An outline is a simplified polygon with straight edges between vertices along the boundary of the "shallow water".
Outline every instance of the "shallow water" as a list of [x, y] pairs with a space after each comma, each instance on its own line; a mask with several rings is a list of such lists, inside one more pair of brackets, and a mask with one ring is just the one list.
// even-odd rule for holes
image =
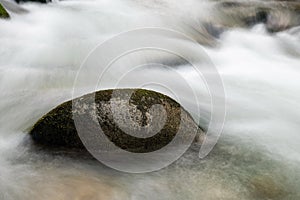
[[[59, 200], [82, 199], [130, 199], [134, 200], [147, 199], [287, 199], [296, 200], [300, 198], [300, 138], [299, 131], [300, 107], [297, 103], [300, 99], [300, 68], [300, 34], [297, 28], [277, 34], [268, 34], [262, 24], [249, 29], [234, 29], [224, 32], [217, 41], [217, 47], [199, 46], [208, 56], [219, 72], [223, 81], [226, 95], [226, 119], [222, 135], [213, 151], [204, 159], [199, 159], [197, 150], [190, 150], [169, 167], [156, 172], [144, 174], [127, 174], [110, 169], [95, 161], [46, 153], [33, 149], [26, 134], [35, 121], [58, 104], [71, 98], [74, 81], [78, 68], [90, 51], [103, 41], [123, 31], [148, 26], [167, 27], [183, 32], [198, 41], [204, 39], [180, 23], [171, 15], [175, 13], [178, 18], [193, 27], [208, 14], [210, 7], [208, 2], [189, 1], [177, 3], [165, 0], [154, 3], [147, 1], [89, 1], [73, 0], [42, 5], [29, 3], [21, 5], [30, 12], [22, 15], [13, 14], [10, 21], [0, 21], [0, 139], [0, 200], [54, 199]], [[189, 102], [187, 94], [167, 68], [145, 67], [131, 75], [139, 79], [158, 80], [153, 77], [161, 77], [177, 88], [177, 94], [182, 95], [185, 100], [184, 104], [195, 118], [200, 118], [200, 126], [206, 128], [210, 118], [209, 95], [203, 82], [187, 64], [184, 63], [174, 69], [195, 89], [201, 100], [200, 105], [203, 114], [198, 116], [193, 102]], [[110, 87], [126, 67], [110, 73], [104, 85], [98, 86], [99, 89]], [[147, 87], [172, 95], [155, 84]], [[91, 84], [88, 80], [80, 84], [83, 92]], [[152, 58], [165, 59], [169, 56], [151, 54]], [[130, 76], [123, 86], [132, 86]]]

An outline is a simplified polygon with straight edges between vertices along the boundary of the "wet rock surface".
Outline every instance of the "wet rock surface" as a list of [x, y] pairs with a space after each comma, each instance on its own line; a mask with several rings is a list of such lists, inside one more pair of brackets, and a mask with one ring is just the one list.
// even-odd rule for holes
[[[177, 102], [162, 94], [153, 91], [138, 89], [139, 90], [127, 89], [122, 89], [118, 90], [110, 90], [100, 91], [83, 96], [64, 103], [55, 108], [38, 121], [30, 132], [31, 137], [35, 143], [49, 147], [61, 147], [74, 149], [85, 149], [78, 132], [86, 134], [85, 138], [88, 142], [93, 143], [93, 141], [101, 141], [102, 137], [106, 137], [116, 145], [122, 149], [132, 152], [149, 152], [157, 150], [168, 144], [176, 135], [180, 128], [186, 132], [181, 136], [183, 140], [191, 134], [195, 134], [195, 130], [199, 134], [203, 133], [191, 117]], [[105, 144], [99, 144], [96, 142], [94, 148], [99, 148], [103, 150], [107, 150]]]

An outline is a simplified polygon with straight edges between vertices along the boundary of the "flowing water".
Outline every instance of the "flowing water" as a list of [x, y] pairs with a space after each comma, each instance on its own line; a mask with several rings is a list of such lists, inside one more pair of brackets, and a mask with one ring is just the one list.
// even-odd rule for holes
[[[300, 199], [300, 106], [296, 103], [300, 101], [300, 27], [274, 34], [269, 34], [262, 23], [249, 29], [234, 28], [226, 31], [215, 41], [217, 45], [208, 46], [199, 45], [217, 69], [223, 81], [226, 95], [226, 118], [222, 135], [213, 151], [205, 159], [199, 159], [197, 151], [189, 150], [177, 161], [168, 167], [159, 171], [145, 174], [127, 174], [110, 169], [93, 160], [79, 158], [75, 155], [70, 157], [42, 152], [32, 148], [27, 133], [31, 126], [45, 113], [64, 101], [72, 98], [72, 90], [77, 71], [85, 58], [98, 44], [121, 32], [142, 27], [161, 27], [173, 29], [189, 35], [201, 44], [208, 42], [188, 27], [197, 27], [203, 19], [212, 12], [210, 3], [205, 1], [176, 1], [169, 0], [159, 1], [127, 0], [122, 1], [98, 0], [69, 0], [45, 5], [30, 3], [20, 5], [29, 13], [17, 14], [11, 13], [12, 20], [0, 20], [0, 159], [0, 200], [44, 200], [95, 199], [106, 200], [177, 199], [284, 199], [295, 200]], [[194, 76], [194, 71], [183, 64], [175, 69], [195, 88], [202, 98], [200, 103], [204, 113], [209, 113], [208, 97], [203, 82]], [[176, 95], [186, 95], [184, 91], [166, 68], [145, 68], [135, 74], [136, 79], [148, 78], [161, 76], [179, 89]], [[115, 68], [110, 73], [105, 86], [99, 86], [99, 89], [109, 87], [114, 75], [122, 72]], [[200, 120], [200, 126], [206, 127], [210, 115], [203, 115]], [[187, 109], [195, 115], [194, 106], [187, 104]], [[84, 88], [90, 84], [88, 80], [79, 84]]]

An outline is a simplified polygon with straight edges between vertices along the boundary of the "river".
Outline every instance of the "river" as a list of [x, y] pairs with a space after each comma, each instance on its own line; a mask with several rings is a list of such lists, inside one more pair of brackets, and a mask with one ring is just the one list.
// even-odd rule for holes
[[[0, 20], [0, 189], [0, 200], [83, 200], [87, 199], [104, 200], [161, 200], [204, 199], [208, 200], [225, 199], [284, 199], [295, 200], [300, 199], [300, 109], [300, 34], [299, 27], [273, 34], [268, 33], [264, 25], [260, 24], [250, 28], [233, 28], [225, 31], [209, 45], [210, 39], [205, 40], [184, 26], [182, 21], [193, 27], [212, 13], [211, 2], [191, 0], [185, 1], [104, 0], [68, 0], [47, 4], [26, 3], [20, 5], [29, 12], [21, 14], [11, 13], [11, 20]], [[204, 52], [218, 72], [223, 82], [226, 99], [226, 117], [222, 133], [218, 143], [210, 154], [203, 159], [199, 159], [197, 151], [190, 149], [178, 160], [166, 168], [155, 172], [140, 174], [128, 174], [111, 169], [94, 160], [86, 159], [79, 156], [65, 156], [58, 153], [51, 154], [34, 149], [27, 134], [36, 121], [47, 112], [61, 103], [72, 98], [74, 82], [79, 68], [84, 60], [95, 47], [110, 38], [122, 32], [144, 27], [158, 27], [172, 29], [189, 35], [199, 42], [199, 49]], [[200, 126], [207, 127], [210, 108], [207, 102], [209, 98], [203, 83], [185, 63], [175, 67], [176, 71], [195, 88], [200, 97], [201, 108], [205, 114], [200, 117], [195, 112], [194, 107], [187, 102], [187, 110], [199, 118]], [[167, 68], [147, 67], [133, 74], [137, 80], [148, 78], [161, 76], [178, 89], [176, 95], [182, 95], [186, 100], [190, 98], [175, 78], [171, 76]], [[99, 85], [98, 89], [108, 88], [118, 74], [122, 74], [122, 68], [114, 68], [104, 85]], [[80, 83], [83, 89], [91, 85], [90, 80]], [[86, 76], [92, 75], [94, 71], [86, 71]], [[130, 81], [122, 86], [133, 86]], [[154, 90], [158, 86], [148, 86]]]

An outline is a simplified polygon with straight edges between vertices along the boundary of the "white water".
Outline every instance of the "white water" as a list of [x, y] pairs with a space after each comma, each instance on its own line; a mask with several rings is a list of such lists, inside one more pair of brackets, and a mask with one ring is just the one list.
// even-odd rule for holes
[[[188, 152], [178, 161], [168, 168], [158, 172], [140, 175], [123, 174], [106, 168], [94, 161], [85, 161], [40, 153], [23, 144], [27, 131], [37, 119], [59, 103], [71, 98], [74, 79], [78, 68], [89, 52], [98, 44], [122, 31], [148, 26], [167, 27], [182, 31], [198, 40], [197, 36], [175, 22], [179, 19], [168, 19], [174, 13], [181, 20], [185, 20], [193, 26], [197, 26], [198, 20], [208, 15], [205, 11], [209, 11], [209, 4], [193, 1], [177, 2], [169, 0], [152, 3], [148, 1], [79, 1], [74, 0], [45, 5], [27, 3], [23, 5], [30, 13], [22, 15], [12, 14], [12, 19], [8, 21], [0, 20], [0, 185], [0, 200], [54, 199], [59, 200], [80, 199], [131, 199], [135, 200], [146, 199], [266, 199], [265, 193], [257, 190], [254, 186], [266, 183], [276, 195], [269, 199], [299, 199], [300, 161], [300, 107], [297, 103], [300, 99], [300, 44], [300, 33], [295, 30], [271, 35], [266, 33], [263, 26], [259, 25], [250, 30], [236, 29], [222, 33], [218, 46], [214, 48], [204, 48], [221, 75], [226, 92], [226, 103], [227, 116], [222, 137], [214, 152], [203, 160], [198, 160], [196, 152]], [[178, 72], [188, 79], [202, 93], [204, 100], [203, 106], [204, 111], [210, 111], [205, 106], [207, 92], [189, 68], [179, 68]], [[168, 76], [168, 72], [161, 69], [146, 69], [147, 76]], [[256, 183], [258, 179], [263, 183]]]

